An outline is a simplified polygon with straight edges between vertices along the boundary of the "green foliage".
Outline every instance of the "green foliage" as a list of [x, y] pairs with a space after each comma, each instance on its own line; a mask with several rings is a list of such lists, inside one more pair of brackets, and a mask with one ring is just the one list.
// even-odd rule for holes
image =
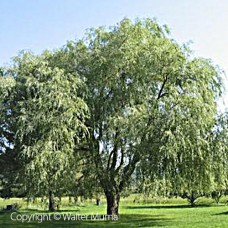
[[11, 121], [15, 128], [14, 147], [19, 148], [20, 158], [23, 163], [23, 173], [26, 175], [20, 178], [26, 183], [26, 188], [33, 193], [43, 193], [50, 189], [57, 189], [62, 187], [74, 177], [76, 168], [75, 164], [77, 155], [74, 152], [75, 145], [84, 137], [87, 131], [84, 122], [88, 112], [87, 104], [78, 96], [78, 90], [83, 84], [79, 78], [70, 74], [59, 68], [50, 66], [46, 55], [35, 56], [30, 53], [23, 53], [15, 59], [15, 66], [8, 70], [8, 74], [15, 78], [15, 83], [9, 96], [9, 105], [7, 108], [11, 113]]
[[[15, 58], [13, 67], [7, 70], [7, 77], [1, 77], [5, 84], [1, 88], [1, 109], [3, 114], [1, 118], [13, 136], [4, 138], [13, 143], [14, 149], [20, 155], [27, 188], [37, 194], [52, 189], [59, 189], [59, 195], [65, 187], [74, 191], [75, 186], [84, 189], [92, 185], [95, 192], [100, 192], [101, 187], [108, 198], [108, 213], [118, 213], [119, 196], [131, 186], [132, 181], [137, 183], [139, 191], [153, 192], [165, 195], [172, 193], [179, 194], [197, 192], [207, 192], [224, 187], [227, 172], [227, 166], [220, 177], [215, 167], [225, 168], [226, 162], [220, 165], [221, 158], [226, 159], [225, 133], [222, 126], [218, 126], [216, 120], [216, 100], [221, 94], [222, 89], [220, 71], [211, 61], [200, 58], [192, 58], [190, 49], [185, 45], [181, 46], [171, 39], [167, 26], [160, 26], [156, 21], [148, 19], [132, 21], [125, 19], [116, 25], [107, 29], [103, 27], [89, 30], [84, 39], [73, 42], [68, 42], [66, 46], [54, 52], [45, 51], [42, 55], [36, 56], [30, 53], [23, 53]], [[80, 185], [74, 184], [78, 180], [84, 180]], [[1, 131], [6, 133], [3, 126]]]
[[[118, 25], [107, 30], [103, 28], [92, 30], [87, 36], [83, 47], [81, 40], [76, 46], [76, 50], [81, 51], [83, 56], [81, 74], [85, 77], [89, 92], [87, 102], [91, 112], [90, 128], [95, 151], [94, 155], [97, 162], [97, 172], [106, 184], [110, 182], [117, 188], [126, 185], [137, 164], [146, 167], [148, 173], [152, 173], [153, 178], [158, 175], [168, 180], [178, 172], [182, 182], [191, 181], [189, 177], [193, 174], [199, 173], [198, 184], [192, 183], [190, 188], [201, 188], [201, 183], [206, 188], [212, 182], [207, 175], [208, 171], [207, 166], [210, 161], [204, 162], [208, 155], [208, 132], [213, 127], [216, 110], [215, 100], [221, 92], [219, 71], [208, 61], [203, 59], [191, 59], [188, 52], [168, 37], [166, 31], [155, 22], [150, 20], [137, 21], [133, 23], [129, 20], [125, 19]], [[113, 188], [108, 185], [103, 188]]]

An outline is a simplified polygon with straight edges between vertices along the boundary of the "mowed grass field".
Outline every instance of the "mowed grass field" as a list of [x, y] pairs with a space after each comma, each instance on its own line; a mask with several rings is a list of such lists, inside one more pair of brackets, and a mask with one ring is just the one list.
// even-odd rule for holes
[[[69, 205], [68, 198], [63, 198], [61, 209], [53, 214], [48, 214], [47, 210], [40, 205], [40, 200], [32, 204], [32, 203], [28, 205], [24, 200], [18, 198], [6, 200], [0, 199], [0, 207], [1, 209], [10, 204], [17, 202], [21, 208], [12, 215], [12, 212], [6, 212], [1, 210], [0, 215], [0, 228], [49, 227], [57, 228], [72, 227], [122, 227], [165, 227], [172, 228], [176, 227], [185, 228], [215, 228], [217, 227], [228, 228], [228, 211], [227, 198], [223, 198], [218, 205], [211, 199], [203, 198], [199, 199], [196, 207], [192, 208], [188, 205], [187, 201], [182, 199], [151, 199], [146, 201], [138, 198], [137, 203], [133, 203], [135, 196], [131, 196], [121, 200], [120, 208], [120, 215], [118, 220], [102, 220], [106, 210], [106, 204], [103, 198], [100, 206], [95, 206], [95, 200], [90, 200], [83, 203]], [[50, 217], [51, 221], [46, 218], [48, 217], [43, 217], [45, 221], [40, 222], [40, 220], [36, 219], [22, 222], [21, 217], [32, 216], [47, 216], [47, 213]], [[98, 220], [90, 220], [91, 216], [97, 216]], [[54, 219], [54, 214], [57, 214], [57, 219]], [[84, 220], [74, 221], [75, 218]], [[10, 220], [12, 216], [15, 221]], [[19, 217], [19, 221], [15, 220]], [[85, 217], [80, 217], [81, 214]]]

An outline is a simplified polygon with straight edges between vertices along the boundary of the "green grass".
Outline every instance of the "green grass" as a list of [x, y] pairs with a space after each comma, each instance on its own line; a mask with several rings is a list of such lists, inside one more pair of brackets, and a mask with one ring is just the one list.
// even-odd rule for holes
[[[138, 203], [133, 203], [134, 196], [130, 196], [130, 197], [123, 199], [120, 206], [120, 218], [116, 221], [92, 221], [88, 219], [87, 221], [65, 221], [62, 219], [58, 221], [54, 221], [52, 213], [51, 216], [52, 221], [44, 221], [38, 224], [38, 220], [29, 222], [13, 221], [10, 218], [12, 212], [0, 212], [0, 228], [13, 228], [36, 227], [51, 227], [55, 228], [72, 227], [124, 227], [165, 227], [172, 228], [176, 227], [185, 228], [215, 228], [219, 227], [224, 228], [228, 227], [228, 207], [225, 203], [227, 199], [224, 198], [220, 204], [216, 205], [212, 200], [203, 198], [199, 200], [197, 207], [193, 208], [189, 207], [186, 201], [181, 199], [151, 199], [146, 201], [142, 199], [139, 199]], [[106, 209], [105, 200], [101, 200], [105, 203], [100, 206], [95, 206], [94, 201], [87, 201], [83, 204], [79, 205], [71, 205], [70, 207], [67, 199], [63, 199], [61, 210], [57, 214], [67, 214], [88, 215], [105, 214]], [[0, 199], [0, 208], [16, 202], [20, 204], [21, 208], [15, 213], [25, 215], [30, 215], [48, 213], [40, 206], [39, 202], [27, 206], [24, 200], [16, 199], [4, 200]]]

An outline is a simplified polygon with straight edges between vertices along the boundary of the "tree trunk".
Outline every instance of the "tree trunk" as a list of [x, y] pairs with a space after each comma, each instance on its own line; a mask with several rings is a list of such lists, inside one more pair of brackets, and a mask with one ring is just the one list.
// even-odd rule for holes
[[100, 198], [97, 198], [96, 201], [96, 205], [99, 206], [100, 206], [101, 202]]
[[69, 204], [73, 203], [72, 202], [72, 199], [70, 195], [69, 197]]
[[195, 205], [195, 199], [194, 198], [190, 198], [189, 200], [191, 207], [194, 207]]
[[49, 194], [49, 211], [54, 211], [55, 210], [54, 203], [54, 198], [53, 193], [50, 189]]
[[197, 196], [195, 196], [193, 192], [192, 192], [190, 196], [189, 195], [189, 200], [191, 207], [194, 207], [195, 206], [195, 202], [197, 198]]
[[107, 215], [118, 215], [119, 203], [120, 199], [120, 195], [118, 194], [113, 193], [109, 191], [108, 191], [106, 192], [105, 192], [107, 203]]

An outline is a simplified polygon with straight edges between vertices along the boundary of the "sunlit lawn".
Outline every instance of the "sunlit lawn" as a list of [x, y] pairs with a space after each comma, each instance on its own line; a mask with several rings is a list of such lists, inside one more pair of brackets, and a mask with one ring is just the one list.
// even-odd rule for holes
[[[141, 202], [134, 204], [132, 196], [122, 200], [120, 208], [120, 218], [116, 221], [109, 220], [107, 221], [92, 221], [89, 219], [82, 221], [65, 221], [62, 219], [55, 222], [53, 213], [51, 216], [51, 221], [44, 221], [40, 224], [37, 220], [29, 222], [12, 221], [10, 217], [12, 212], [0, 212], [0, 228], [13, 228], [36, 227], [101, 227], [170, 227], [168, 228], [177, 227], [199, 228], [203, 227], [208, 228], [208, 227], [215, 228], [217, 227], [228, 228], [228, 206], [225, 204], [227, 199], [224, 198], [218, 206], [212, 201], [208, 199], [202, 199], [198, 202], [198, 206], [194, 208], [189, 207], [185, 200], [179, 199], [158, 200], [156, 203], [153, 201]], [[106, 210], [105, 200], [103, 204], [99, 206], [94, 205], [94, 201], [87, 201], [83, 204], [79, 205], [74, 205], [68, 206], [68, 201], [64, 198], [62, 208], [56, 213], [64, 215], [68, 214], [77, 215], [104, 215]], [[4, 200], [0, 199], [0, 208], [4, 207], [8, 204], [18, 202], [22, 207], [14, 215], [14, 219], [18, 213], [32, 215], [38, 213], [46, 213], [48, 212], [40, 207], [39, 203], [32, 204], [27, 206], [25, 202], [20, 199], [16, 199]]]

